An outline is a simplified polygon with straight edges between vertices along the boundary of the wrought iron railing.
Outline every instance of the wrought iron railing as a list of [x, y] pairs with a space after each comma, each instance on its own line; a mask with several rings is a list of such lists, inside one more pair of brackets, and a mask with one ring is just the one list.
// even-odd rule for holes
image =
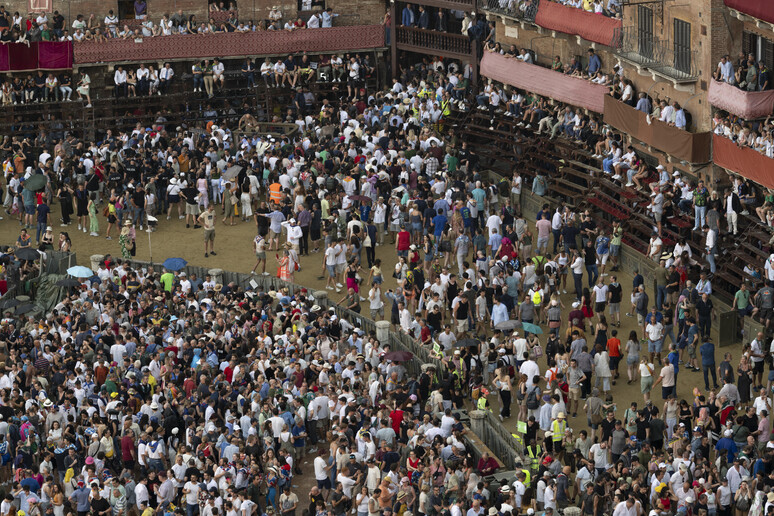
[[484, 11], [501, 15], [519, 20], [533, 22], [537, 14], [539, 5], [539, 0], [480, 0], [479, 8]]
[[687, 82], [696, 80], [699, 76], [698, 65], [698, 51], [693, 49], [683, 49], [676, 46], [674, 42], [660, 39], [651, 34], [640, 31], [635, 27], [625, 27], [615, 31], [611, 46], [616, 50], [616, 54], [628, 61], [641, 65], [678, 82], [682, 81]]
[[412, 27], [396, 27], [396, 40], [397, 44], [422, 48], [426, 49], [459, 54], [471, 54], [471, 42], [469, 37], [457, 34], [443, 32]]

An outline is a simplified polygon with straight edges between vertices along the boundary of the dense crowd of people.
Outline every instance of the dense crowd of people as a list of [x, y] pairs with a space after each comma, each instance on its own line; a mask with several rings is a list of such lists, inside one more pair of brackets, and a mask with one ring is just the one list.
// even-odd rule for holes
[[[4, 206], [23, 226], [14, 253], [33, 245], [29, 230], [37, 228], [35, 248], [54, 249], [52, 220], [98, 237], [117, 234], [121, 258], [108, 257], [48, 312], [29, 318], [5, 308], [0, 333], [5, 361], [0, 371], [0, 476], [11, 485], [0, 511], [25, 516], [80, 514], [292, 515], [341, 516], [348, 514], [491, 516], [579, 511], [594, 516], [770, 514], [774, 509], [774, 443], [769, 422], [774, 365], [770, 338], [761, 332], [739, 353], [720, 355], [710, 335], [714, 316], [711, 285], [720, 209], [731, 233], [736, 229], [733, 215], [754, 207], [742, 180], [720, 198], [699, 181], [695, 187], [659, 168], [651, 171], [584, 112], [549, 105], [530, 92], [506, 92], [489, 84], [474, 101], [483, 109], [505, 110], [526, 126], [576, 139], [601, 158], [603, 173], [651, 192], [654, 234], [647, 253], [658, 263], [654, 293], [636, 272], [630, 287], [618, 282], [623, 229], [600, 230], [592, 213], [545, 202], [538, 213], [521, 213], [523, 188], [540, 196], [550, 192], [552, 179], [538, 174], [529, 186], [517, 170], [502, 180], [482, 174], [479, 155], [445, 123], [453, 108], [467, 103], [468, 70], [434, 61], [405, 67], [387, 91], [370, 92], [354, 80], [346, 97], [308, 101], [302, 90], [288, 116], [301, 128], [297, 137], [237, 136], [227, 116], [215, 110], [207, 126], [167, 131], [163, 124], [82, 140], [73, 135], [6, 138], [1, 147], [8, 186]], [[342, 317], [318, 303], [307, 290], [244, 288], [170, 270], [130, 266], [137, 231], [153, 231], [160, 217], [202, 236], [206, 258], [215, 255], [215, 231], [242, 222], [256, 225], [254, 272], [266, 275], [268, 251], [276, 251], [277, 276], [292, 283], [299, 268], [318, 268], [336, 305], [354, 312]], [[521, 421], [522, 462], [504, 465], [486, 454], [475, 459], [457, 410], [494, 410], [508, 426]], [[411, 376], [390, 343], [360, 329], [356, 318], [367, 305], [371, 319], [386, 319], [430, 349], [443, 365]], [[660, 237], [665, 209], [680, 210], [707, 234], [705, 267], [684, 241], [667, 250]], [[733, 302], [740, 319], [754, 315], [769, 325], [774, 305], [772, 258], [755, 293], [743, 283]], [[628, 384], [638, 383], [643, 402], [614, 399], [624, 366]], [[703, 372], [704, 388], [678, 393], [678, 375]], [[309, 492], [294, 487], [304, 475], [315, 475]], [[516, 471], [504, 483], [489, 476], [508, 468]], [[23, 268], [29, 259], [7, 257]], [[622, 323], [636, 329], [619, 335]]]

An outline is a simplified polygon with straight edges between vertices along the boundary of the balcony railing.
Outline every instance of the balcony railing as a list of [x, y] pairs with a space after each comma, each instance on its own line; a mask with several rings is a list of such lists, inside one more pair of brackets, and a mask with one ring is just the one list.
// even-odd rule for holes
[[610, 45], [616, 30], [621, 30], [622, 20], [588, 12], [581, 9], [563, 5], [554, 1], [544, 0], [540, 2], [535, 20], [535, 24], [546, 29], [576, 36], [585, 40], [603, 45]]
[[471, 42], [469, 37], [463, 35], [423, 29], [412, 27], [402, 27], [396, 27], [396, 42], [400, 48], [407, 50], [425, 51], [430, 50], [445, 55], [451, 55], [455, 56], [471, 54]]
[[698, 51], [690, 49], [679, 49], [673, 42], [662, 40], [650, 34], [641, 32], [635, 27], [625, 27], [616, 31], [611, 43], [619, 57], [649, 70], [676, 83], [694, 82], [699, 78], [698, 61]]
[[497, 14], [520, 21], [534, 22], [539, 6], [539, 0], [481, 0], [480, 4], [480, 9], [487, 12]]
[[774, 188], [774, 177], [770, 172], [774, 167], [774, 159], [747, 147], [741, 147], [731, 140], [720, 135], [713, 135], [713, 162], [718, 166], [737, 173], [762, 185], [767, 188]]
[[774, 90], [748, 92], [735, 86], [722, 82], [712, 80], [708, 92], [708, 99], [711, 105], [746, 119], [752, 119], [765, 117], [771, 114], [774, 110]]
[[509, 58], [493, 52], [485, 52], [481, 62], [481, 75], [511, 86], [554, 99], [567, 104], [584, 108], [600, 113], [604, 112], [605, 98], [612, 98], [608, 93], [608, 88], [577, 77], [571, 76], [536, 65], [526, 63], [516, 58]]
[[655, 119], [651, 119], [644, 113], [608, 95], [604, 98], [604, 122], [609, 125], [624, 132], [633, 138], [657, 149], [675, 158], [690, 163], [708, 163], [711, 158], [711, 133], [707, 132], [699, 133], [694, 133], [674, 127]]
[[313, 29], [305, 29], [293, 31], [266, 31], [242, 33], [219, 33], [211, 34], [159, 36], [134, 40], [111, 39], [105, 42], [90, 41], [73, 44], [75, 63], [80, 65], [89, 63], [145, 61], [215, 57], [264, 56], [280, 55], [304, 51], [312, 53], [324, 53], [384, 47], [385, 30], [381, 25], [359, 25]]

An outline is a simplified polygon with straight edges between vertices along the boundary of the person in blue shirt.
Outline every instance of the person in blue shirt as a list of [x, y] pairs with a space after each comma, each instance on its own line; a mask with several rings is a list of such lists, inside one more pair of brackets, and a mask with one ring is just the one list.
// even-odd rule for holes
[[731, 437], [733, 433], [731, 429], [726, 429], [723, 434], [723, 438], [719, 439], [715, 447], [716, 451], [720, 452], [724, 451], [727, 452], [727, 456], [728, 464], [732, 464], [735, 456], [738, 451], [738, 449], [735, 443]]
[[610, 243], [611, 239], [607, 236], [601, 233], [596, 239], [596, 251], [598, 263], [600, 264], [600, 273], [603, 277], [605, 274], [605, 270], [607, 259], [608, 261]]
[[441, 237], [445, 229], [448, 220], [442, 208], [438, 208], [435, 216], [433, 217], [432, 222], [433, 233], [436, 241]]
[[495, 257], [500, 247], [502, 240], [502, 236], [498, 233], [496, 229], [492, 229], [492, 234], [490, 237], [488, 244], [490, 248], [490, 255], [493, 259]]
[[601, 70], [601, 61], [599, 57], [592, 48], [588, 48], [588, 64], [586, 68], [587, 73], [590, 77], [596, 75], [597, 71]]
[[407, 4], [405, 8], [403, 9], [402, 14], [402, 25], [407, 27], [414, 26], [415, 22], [415, 16], [411, 4]]
[[715, 353], [715, 347], [710, 336], [704, 338], [705, 342], [701, 345], [700, 350], [702, 367], [705, 385], [705, 390], [710, 390], [709, 383], [708, 372], [710, 372], [713, 380], [714, 388], [718, 389], [714, 351]]

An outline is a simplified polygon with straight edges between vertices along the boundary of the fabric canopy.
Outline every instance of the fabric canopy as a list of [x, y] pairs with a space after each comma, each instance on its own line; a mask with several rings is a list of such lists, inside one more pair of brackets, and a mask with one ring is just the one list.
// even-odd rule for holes
[[8, 43], [0, 45], [0, 71], [28, 71], [40, 69], [47, 70], [59, 70], [72, 68], [73, 60], [72, 42], [42, 42], [20, 43]]
[[647, 115], [617, 100], [610, 96], [606, 96], [605, 101], [604, 122], [635, 138], [672, 156], [693, 163], [705, 163], [710, 161], [711, 132], [693, 133], [670, 126], [657, 120], [651, 120], [648, 124]]
[[740, 147], [731, 140], [720, 135], [713, 135], [713, 160], [716, 165], [739, 174], [767, 188], [774, 188], [774, 160], [748, 147]]
[[600, 113], [604, 112], [605, 101], [608, 91], [607, 87], [532, 64], [525, 63], [518, 59], [487, 51], [481, 61], [481, 75], [500, 82], [541, 95], [552, 98], [571, 105], [581, 107]]
[[304, 51], [311, 52], [343, 52], [353, 50], [384, 47], [385, 30], [379, 25], [361, 25], [291, 31], [269, 31], [238, 33], [219, 33], [199, 35], [177, 35], [143, 38], [137, 41], [133, 40], [112, 39], [105, 42], [81, 42], [75, 45], [75, 62], [79, 64], [103, 62], [136, 61], [140, 55], [146, 61], [170, 59], [201, 58], [212, 56], [226, 57], [233, 56], [280, 55]]
[[758, 92], [748, 92], [724, 82], [712, 80], [709, 89], [708, 99], [711, 105], [743, 118], [749, 119], [763, 117], [771, 115], [774, 110], [774, 90]]
[[611, 47], [617, 30], [622, 28], [622, 20], [588, 12], [574, 7], [568, 7], [553, 1], [544, 0], [540, 2], [535, 22], [540, 27], [560, 32], [579, 36], [587, 40]]
[[759, 19], [770, 23], [774, 23], [774, 3], [770, 0], [724, 0], [726, 6]]

